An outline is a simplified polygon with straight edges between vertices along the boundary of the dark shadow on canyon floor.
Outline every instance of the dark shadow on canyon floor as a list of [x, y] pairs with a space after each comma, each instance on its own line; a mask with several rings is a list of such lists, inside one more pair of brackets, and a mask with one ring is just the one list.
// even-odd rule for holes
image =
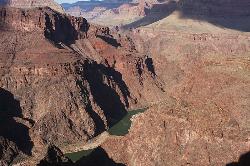
[[77, 161], [75, 163], [70, 160], [69, 158], [65, 157], [61, 151], [61, 150], [54, 146], [50, 146], [48, 149], [46, 156], [42, 159], [38, 165], [39, 166], [126, 166], [123, 164], [117, 163], [111, 159], [103, 148], [99, 147], [98, 147], [94, 150], [88, 155], [81, 158]]
[[132, 28], [136, 28], [141, 26], [145, 26], [156, 22], [165, 18], [175, 11], [179, 11], [181, 15], [180, 18], [183, 19], [190, 19], [203, 21], [208, 22], [215, 25], [219, 27], [233, 29], [245, 32], [250, 32], [250, 1], [241, 0], [235, 1], [236, 0], [222, 1], [212, 0], [208, 1], [192, 0], [181, 0], [177, 2], [171, 1], [167, 3], [159, 4], [154, 5], [150, 10], [146, 12], [146, 16], [143, 18], [130, 24], [124, 26], [125, 29]]
[[154, 5], [151, 9], [145, 9], [146, 16], [141, 19], [138, 20], [134, 22], [124, 26], [122, 27], [126, 29], [131, 28], [137, 28], [141, 26], [146, 26], [153, 23], [165, 18], [168, 16], [177, 9], [177, 3], [173, 1], [171, 1], [171, 2], [163, 4], [158, 4]]
[[91, 154], [86, 157], [81, 158], [80, 160], [75, 163], [75, 166], [84, 166], [82, 165], [87, 166], [126, 166], [123, 164], [117, 163], [115, 162], [110, 158], [109, 157], [105, 150], [100, 147], [99, 147], [95, 149]]
[[46, 156], [43, 158], [37, 166], [73, 166], [74, 164], [71, 160], [64, 156], [61, 150], [55, 146], [54, 145], [50, 145], [47, 150]]
[[148, 57], [148, 58], [145, 59], [145, 63], [148, 70], [152, 75], [154, 78], [156, 76], [155, 67], [154, 66], [153, 59]]
[[250, 151], [246, 153], [241, 155], [238, 161], [239, 162], [235, 162], [227, 164], [226, 166], [250, 166]]
[[220, 1], [214, 0], [207, 1], [193, 0], [183, 0], [179, 1], [179, 6], [178, 10], [180, 10], [182, 15], [182, 19], [188, 18], [196, 20], [199, 20], [208, 22], [220, 27], [225, 28], [233, 29], [246, 32], [250, 32], [250, 1], [240, 0], [235, 1], [235, 0]]
[[99, 35], [96, 36], [101, 39], [107, 43], [113, 46], [113, 47], [117, 47], [116, 48], [121, 46], [121, 44], [117, 42], [117, 40], [111, 37]]
[[25, 120], [22, 115], [22, 112], [19, 101], [15, 99], [13, 94], [10, 92], [2, 88], [0, 88], [0, 135], [7, 139], [15, 143], [20, 150], [26, 154], [30, 155], [33, 144], [31, 141], [29, 134], [29, 128], [20, 122], [17, 121], [17, 118], [24, 120]]

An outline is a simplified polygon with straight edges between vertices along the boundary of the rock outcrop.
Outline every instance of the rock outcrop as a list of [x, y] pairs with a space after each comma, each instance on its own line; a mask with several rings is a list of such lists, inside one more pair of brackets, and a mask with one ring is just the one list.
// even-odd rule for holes
[[14, 142], [8, 141], [10, 140], [3, 138], [5, 137], [0, 136], [0, 165], [2, 166], [6, 166], [10, 164], [18, 154], [19, 152], [18, 148], [17, 147]]
[[68, 166], [72, 166], [73, 164], [73, 162], [71, 160], [64, 156], [60, 149], [53, 145], [50, 145], [47, 150], [46, 156], [36, 165], [41, 166], [52, 166], [56, 165], [61, 166], [59, 165]]
[[13, 30], [25, 32], [30, 32], [39, 31], [39, 33], [43, 32], [45, 37], [50, 40], [56, 43], [60, 43], [61, 42], [67, 44], [73, 42], [77, 39], [86, 37], [87, 32], [89, 28], [89, 25], [86, 19], [82, 18], [78, 18], [66, 16], [55, 12], [49, 8], [42, 8], [26, 10], [20, 10], [13, 8], [1, 8], [0, 15], [1, 15], [0, 22], [1, 28], [7, 30]]

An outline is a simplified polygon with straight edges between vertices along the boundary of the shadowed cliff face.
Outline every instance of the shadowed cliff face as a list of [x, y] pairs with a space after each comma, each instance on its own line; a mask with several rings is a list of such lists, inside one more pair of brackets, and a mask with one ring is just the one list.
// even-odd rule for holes
[[63, 155], [63, 154], [60, 149], [53, 145], [50, 145], [47, 150], [46, 156], [39, 162], [38, 166], [70, 166], [74, 165], [72, 161]]
[[146, 66], [148, 70], [152, 75], [154, 78], [156, 75], [155, 68], [153, 63], [153, 59], [151, 58], [146, 58], [145, 61]]
[[47, 7], [45, 8], [37, 8], [28, 10], [12, 8], [8, 8], [0, 7], [0, 28], [3, 30], [17, 30], [23, 32], [36, 32], [40, 34], [43, 31], [45, 38], [46, 38], [55, 44], [58, 45], [62, 43], [68, 45], [75, 43], [76, 39], [86, 38], [90, 26], [86, 19], [82, 18], [73, 17], [60, 14]]
[[33, 145], [30, 138], [29, 134], [29, 130], [28, 127], [21, 123], [15, 120], [17, 119], [14, 118], [22, 118], [22, 112], [19, 101], [17, 101], [14, 97], [12, 93], [4, 89], [0, 88], [0, 122], [1, 126], [0, 131], [0, 136], [2, 136], [7, 139], [13, 142], [17, 145], [20, 150], [27, 154], [31, 154], [31, 150]]
[[46, 38], [56, 43], [65, 43], [63, 44], [69, 45], [75, 42], [75, 40], [80, 39], [78, 38], [83, 38], [87, 37], [87, 33], [89, 28], [89, 25], [86, 19], [82, 18], [74, 18], [77, 20], [73, 20], [77, 23], [76, 24], [72, 24], [72, 19], [71, 21], [69, 17], [67, 17], [60, 15], [52, 15], [52, 16], [47, 13], [45, 13], [45, 23], [44, 34]]
[[246, 153], [241, 155], [238, 161], [239, 162], [235, 162], [227, 164], [226, 166], [249, 166], [250, 164], [250, 152], [248, 152]]
[[[93, 95], [95, 101], [100, 107], [103, 111], [106, 117], [107, 117], [108, 125], [112, 126], [117, 122], [125, 115], [126, 115], [126, 108], [128, 108], [129, 104], [128, 100], [130, 96], [130, 93], [127, 86], [123, 80], [122, 81], [122, 76], [119, 72], [114, 70], [113, 68], [104, 66], [103, 64], [98, 64], [94, 62], [85, 61], [83, 65], [80, 63], [77, 69], [78, 73], [82, 75], [83, 78], [87, 80], [90, 86], [90, 90], [92, 95]], [[122, 103], [122, 99], [121, 99], [119, 94], [118, 94], [117, 90], [121, 92], [121, 97], [122, 95], [124, 103]], [[82, 68], [82, 73], [80, 68], [79, 67]]]
[[97, 37], [102, 39], [102, 40], [115, 47], [116, 47], [116, 48], [121, 46], [121, 44], [117, 42], [117, 40], [112, 37], [107, 36], [97, 35]]
[[15, 117], [22, 117], [22, 113], [19, 101], [15, 99], [12, 93], [4, 89], [0, 88], [0, 108], [1, 112], [0, 113], [0, 117], [10, 118]]
[[[31, 111], [39, 115], [32, 129], [33, 133], [42, 139], [46, 143], [53, 143], [57, 145], [67, 145], [79, 141], [87, 140], [99, 134], [119, 121], [127, 113], [126, 109], [129, 107], [130, 93], [126, 83], [123, 81], [122, 76], [119, 72], [112, 68], [103, 64], [98, 64], [97, 62], [88, 60], [80, 60], [72, 64], [71, 72], [72, 70], [74, 74], [66, 72], [64, 76], [54, 75], [55, 79], [54, 81], [40, 78], [42, 84], [46, 84], [47, 89], [39, 90], [35, 98], [40, 101], [36, 109], [42, 111]], [[43, 98], [46, 93], [47, 98]]]
[[47, 13], [45, 13], [45, 21], [44, 36], [48, 39], [56, 43], [58, 43], [62, 42], [66, 44], [68, 44], [74, 42], [77, 38], [77, 32], [73, 26], [68, 18], [64, 18], [64, 20], [61, 15], [59, 15], [53, 18]]
[[163, 19], [169, 16], [175, 11], [179, 11], [181, 15], [180, 18], [185, 19], [191, 19], [205, 21], [213, 24], [220, 27], [225, 28], [233, 29], [246, 32], [250, 32], [250, 2], [246, 0], [240, 0], [236, 1], [232, 0], [218, 0], [220, 1], [214, 0], [180, 0], [178, 1], [169, 1], [165, 3], [161, 4], [155, 4], [152, 8], [147, 11], [147, 15], [143, 18], [128, 25], [124, 26], [124, 28], [135, 28], [148, 25]]

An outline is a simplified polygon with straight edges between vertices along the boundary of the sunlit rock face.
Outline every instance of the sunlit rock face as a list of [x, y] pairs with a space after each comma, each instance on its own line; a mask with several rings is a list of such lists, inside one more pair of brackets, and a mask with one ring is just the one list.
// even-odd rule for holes
[[11, 7], [22, 8], [26, 8], [43, 7], [49, 7], [56, 11], [61, 12], [59, 13], [64, 13], [64, 11], [62, 7], [54, 1], [52, 0], [0, 0], [0, 5], [6, 5]]

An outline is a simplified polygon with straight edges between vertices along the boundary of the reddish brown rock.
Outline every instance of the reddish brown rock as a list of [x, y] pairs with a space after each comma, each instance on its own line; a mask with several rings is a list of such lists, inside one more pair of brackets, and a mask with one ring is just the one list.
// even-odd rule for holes
[[[161, 32], [142, 28], [139, 33], [142, 38], [136, 45], [145, 44], [140, 50], [151, 54], [153, 59], [155, 70], [158, 76], [164, 83], [164, 88], [168, 95], [165, 94], [164, 101], [157, 103], [144, 113], [133, 117], [133, 122], [129, 134], [123, 137], [112, 137], [105, 143], [102, 146], [114, 161], [130, 165], [224, 165], [238, 161], [241, 155], [243, 156], [239, 163], [249, 163], [249, 160], [245, 159], [250, 150], [249, 133], [250, 115], [248, 111], [250, 107], [249, 98], [249, 66], [249, 34], [245, 33], [235, 34], [189, 34], [174, 32]], [[133, 34], [138, 35], [138, 31]]]
[[[144, 114], [133, 118], [133, 124], [132, 128], [127, 136], [110, 138], [103, 146], [103, 147], [114, 161], [123, 163], [127, 165], [155, 165], [156, 163], [159, 165], [225, 165], [238, 160], [239, 156], [249, 151], [248, 130], [243, 127], [238, 128], [231, 125], [237, 122], [235, 121], [223, 119], [225, 115], [218, 115], [221, 113], [212, 113], [209, 111], [196, 111], [192, 108], [188, 107], [184, 108], [173, 108], [172, 106], [162, 105], [160, 106], [151, 108]], [[212, 115], [207, 117], [208, 112]], [[220, 121], [224, 121], [221, 124]], [[237, 134], [235, 133], [237, 129]]]
[[[126, 113], [127, 109], [133, 109], [150, 105], [149, 111], [133, 117], [133, 124], [129, 133], [123, 137], [111, 137], [97, 151], [98, 156], [104, 155], [106, 161], [113, 164], [120, 163], [132, 165], [223, 165], [234, 162], [242, 163], [246, 161], [238, 157], [249, 151], [249, 107], [249, 34], [240, 32], [220, 34], [212, 33], [169, 32], [146, 28], [141, 28], [123, 33], [118, 28], [114, 29], [90, 24], [84, 19], [61, 15], [48, 8], [40, 8], [28, 10], [24, 10], [9, 8], [1, 8], [0, 12], [1, 30], [0, 62], [1, 68], [0, 72], [1, 98], [0, 108], [7, 111], [1, 112], [6, 121], [0, 132], [4, 139], [13, 141], [21, 152], [27, 155], [34, 155], [26, 162], [39, 163], [46, 155], [46, 145], [51, 144], [62, 147], [80, 142], [84, 144], [119, 121]], [[10, 153], [11, 159], [7, 158], [8, 162], [14, 158], [15, 154]], [[55, 153], [63, 158], [58, 148]]]
[[[145, 105], [158, 99], [164, 92], [160, 84], [153, 82], [158, 79], [151, 67], [148, 66], [148, 58], [136, 51], [133, 42], [126, 35], [116, 35], [117, 39], [111, 34], [115, 33], [108, 28], [98, 26], [90, 25], [85, 19], [72, 17], [59, 14], [48, 8], [43, 8], [24, 10], [13, 8], [1, 8], [0, 12], [1, 28], [0, 35], [2, 44], [0, 48], [1, 58], [1, 73], [0, 84], [3, 91], [7, 91], [8, 95], [3, 96], [4, 100], [10, 100], [15, 102], [18, 109], [14, 109], [10, 123], [16, 123], [19, 130], [13, 137], [16, 142], [21, 135], [26, 142], [25, 146], [20, 140], [18, 143], [22, 152], [28, 155], [38, 156], [44, 152], [44, 148], [48, 144], [52, 143], [59, 147], [79, 142], [86, 142], [107, 129], [118, 121], [125, 115], [128, 108], [134, 108]], [[151, 86], [152, 90], [144, 87]], [[7, 128], [3, 133], [7, 134]]]

